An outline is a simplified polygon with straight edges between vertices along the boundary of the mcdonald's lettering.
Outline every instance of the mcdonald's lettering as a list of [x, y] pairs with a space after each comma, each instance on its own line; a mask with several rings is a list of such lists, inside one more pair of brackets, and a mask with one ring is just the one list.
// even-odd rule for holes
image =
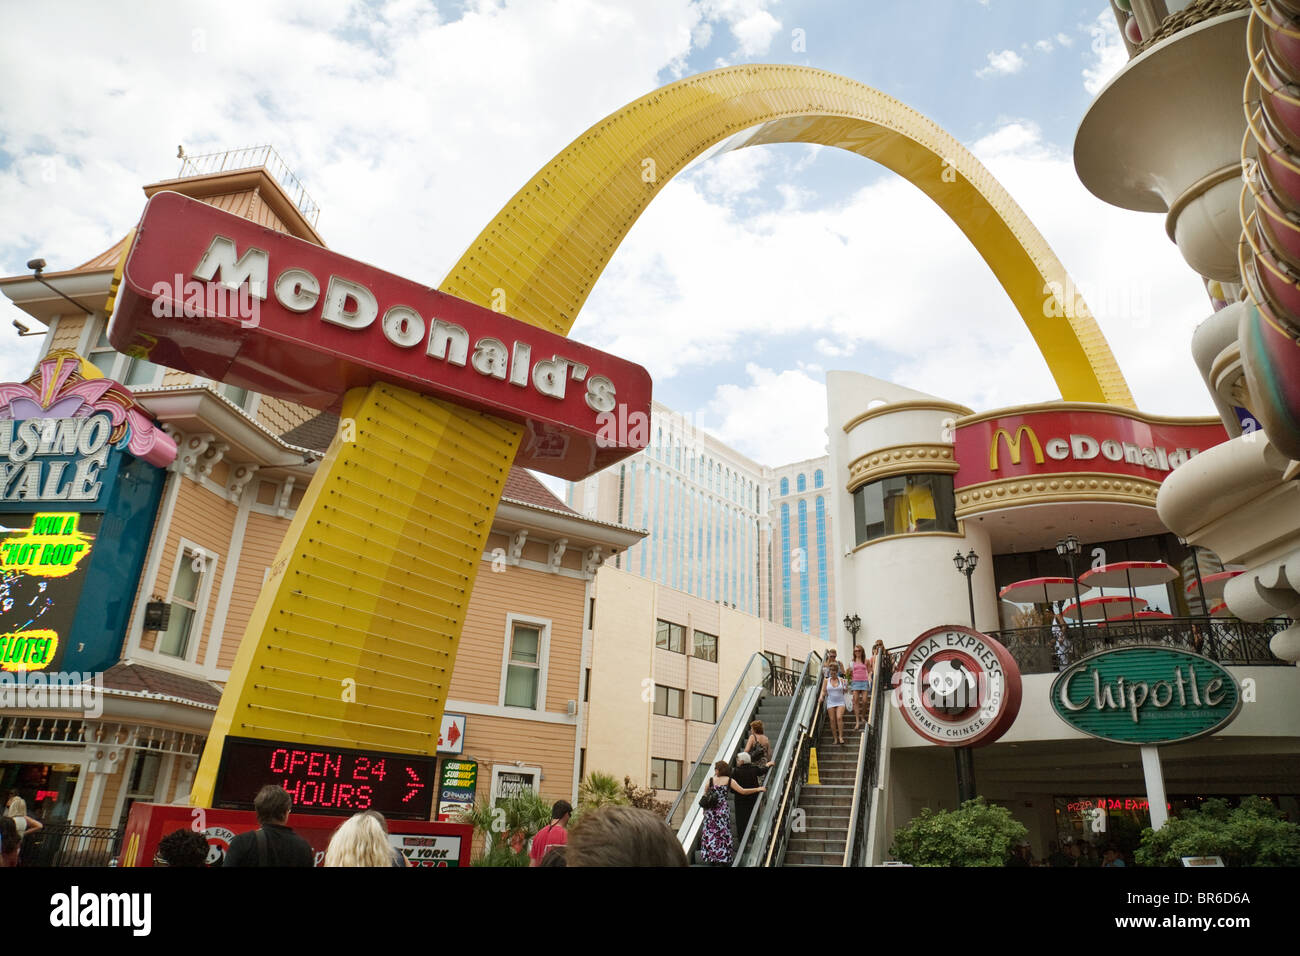
[[1152, 470], [1169, 472], [1200, 452], [1197, 448], [1177, 448], [1172, 451], [1160, 446], [1143, 446], [1136, 443], [1108, 438], [1101, 440], [1086, 434], [1070, 434], [1068, 438], [1054, 437], [1041, 443], [1032, 427], [1020, 424], [1013, 435], [1008, 429], [1000, 427], [993, 434], [989, 449], [989, 471], [996, 472], [1000, 469], [999, 443], [1004, 440], [1011, 465], [1020, 465], [1022, 460], [1022, 443], [1027, 437], [1036, 464], [1043, 465], [1046, 458], [1059, 461], [1093, 462], [1099, 458], [1112, 463], [1125, 463]]

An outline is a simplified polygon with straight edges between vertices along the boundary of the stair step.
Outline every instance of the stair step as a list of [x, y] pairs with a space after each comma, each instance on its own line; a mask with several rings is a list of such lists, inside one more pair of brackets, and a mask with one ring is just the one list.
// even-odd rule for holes
[[802, 866], [841, 866], [843, 859], [843, 852], [838, 853], [809, 852], [793, 850], [786, 850], [784, 865]]

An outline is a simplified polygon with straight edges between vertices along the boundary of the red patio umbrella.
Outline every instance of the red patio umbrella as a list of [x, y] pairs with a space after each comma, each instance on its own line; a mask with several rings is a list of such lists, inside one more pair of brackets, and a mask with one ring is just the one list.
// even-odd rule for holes
[[1077, 620], [1108, 620], [1107, 608], [1114, 608], [1118, 605], [1140, 609], [1145, 608], [1148, 602], [1144, 599], [1119, 596], [1102, 596], [1083, 601], [1081, 605], [1072, 604], [1066, 607], [1063, 612], [1065, 616]]
[[1216, 617], [1230, 617], [1234, 616], [1230, 608], [1224, 602], [1220, 602], [1210, 609], [1210, 615]]
[[1130, 620], [1172, 620], [1173, 616], [1164, 612], [1144, 610], [1136, 613], [1127, 613], [1108, 618], [1108, 622], [1118, 622]]
[[[1214, 600], [1222, 600], [1226, 583], [1243, 572], [1239, 571], [1223, 571], [1206, 576], [1202, 576], [1201, 581], [1207, 601]], [[1189, 594], [1195, 593], [1197, 586], [1195, 578], [1187, 583], [1185, 591]]]
[[[1084, 573], [1079, 580], [1095, 587], [1126, 587], [1134, 604], [1133, 613], [1139, 609], [1134, 592], [1135, 587], [1163, 584], [1176, 578], [1180, 572], [1165, 562], [1126, 561], [1106, 564]], [[1141, 606], [1145, 608], [1145, 600]]]
[[[1016, 604], [1037, 603], [1051, 603], [1057, 601], [1064, 601], [1072, 599], [1075, 593], [1075, 581], [1068, 577], [1037, 577], [1012, 583], [999, 590], [999, 598]], [[1080, 592], [1090, 590], [1088, 586], [1081, 583], [1077, 586]]]

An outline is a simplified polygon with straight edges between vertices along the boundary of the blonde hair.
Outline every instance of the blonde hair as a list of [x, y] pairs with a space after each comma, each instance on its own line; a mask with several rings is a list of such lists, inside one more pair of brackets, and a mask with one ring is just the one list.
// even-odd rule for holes
[[324, 867], [389, 867], [393, 865], [393, 854], [382, 826], [371, 813], [363, 812], [354, 815], [340, 825], [331, 837], [325, 856]]
[[15, 794], [11, 799], [3, 814], [12, 818], [21, 818], [26, 816], [27, 812], [27, 806], [24, 798]]

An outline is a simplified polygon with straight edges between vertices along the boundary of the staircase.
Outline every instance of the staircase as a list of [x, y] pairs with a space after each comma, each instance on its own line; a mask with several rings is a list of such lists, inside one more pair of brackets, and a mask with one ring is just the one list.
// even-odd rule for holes
[[799, 809], [803, 811], [805, 829], [790, 833], [783, 866], [842, 866], [852, 805], [861, 736], [866, 729], [852, 730], [852, 716], [846, 714], [845, 745], [833, 744], [828, 725], [823, 727], [816, 746], [820, 785], [804, 785], [800, 794]]

